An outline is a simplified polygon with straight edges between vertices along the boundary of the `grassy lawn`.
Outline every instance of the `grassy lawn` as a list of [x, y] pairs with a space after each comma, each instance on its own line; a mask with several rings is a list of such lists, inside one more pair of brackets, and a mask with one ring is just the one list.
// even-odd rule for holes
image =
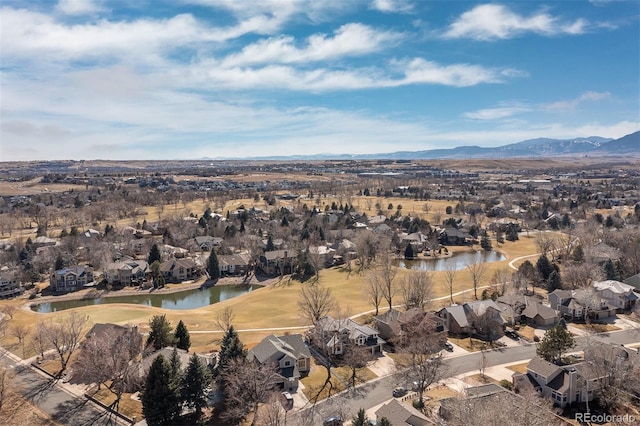
[[522, 363], [520, 364], [513, 365], [511, 366], [507, 366], [506, 368], [515, 372], [517, 372], [525, 374], [527, 372], [527, 368], [528, 363]]
[[571, 325], [582, 330], [590, 332], [598, 333], [602, 333], [620, 330], [620, 328], [614, 325], [610, 324], [602, 324], [596, 323], [586, 324], [576, 323], [572, 323]]
[[517, 332], [521, 337], [531, 342], [535, 341], [534, 340], [535, 332], [536, 329], [528, 325], [522, 325], [518, 328]]
[[459, 393], [453, 390], [447, 386], [438, 386], [427, 390], [423, 395], [433, 400], [438, 400], [447, 398], [451, 397], [455, 397], [459, 396]]
[[410, 355], [409, 355], [405, 353], [387, 352], [386, 355], [390, 357], [397, 366], [404, 365], [409, 365], [409, 364], [411, 360]]
[[0, 424], [7, 425], [51, 426], [61, 426], [61, 424], [54, 421], [44, 412], [40, 408], [29, 401], [9, 387], [3, 397], [2, 409], [0, 409]]
[[[309, 375], [301, 380], [301, 382], [305, 388], [303, 392], [307, 398], [314, 397], [325, 381], [326, 375], [326, 369], [322, 366], [318, 366], [312, 358], [311, 369]], [[332, 376], [331, 381], [333, 386], [332, 395], [337, 393], [345, 389], [345, 386], [336, 378]], [[328, 386], [320, 394], [319, 401], [328, 397]]]
[[452, 343], [457, 345], [468, 351], [473, 352], [480, 351], [484, 345], [485, 349], [491, 349], [489, 343], [478, 339], [472, 338], [455, 338], [449, 337], [448, 340]]
[[489, 376], [490, 375], [485, 374], [484, 377], [480, 374], [479, 373], [468, 376], [464, 378], [473, 382], [476, 382], [482, 385], [483, 384], [488, 384], [492, 383], [500, 385], [500, 382]]
[[[130, 418], [136, 417], [139, 422], [143, 417], [141, 401], [131, 399], [131, 394], [126, 393], [123, 394], [119, 403], [118, 412]], [[100, 390], [91, 395], [97, 400], [108, 406], [110, 406], [115, 400], [115, 395], [105, 387], [103, 385]]]
[[[369, 368], [366, 367], [357, 369], [357, 376], [356, 385], [372, 380], [378, 377], [375, 373], [373, 373]], [[351, 372], [350, 368], [346, 367], [338, 367], [331, 370], [336, 374], [341, 377], [344, 381], [348, 383]]]

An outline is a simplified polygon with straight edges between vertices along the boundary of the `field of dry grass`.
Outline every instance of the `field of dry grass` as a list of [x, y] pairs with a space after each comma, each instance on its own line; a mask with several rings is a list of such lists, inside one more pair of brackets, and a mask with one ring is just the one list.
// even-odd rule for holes
[[62, 426], [53, 420], [37, 406], [26, 399], [10, 387], [6, 392], [0, 412], [0, 424], [8, 426]]

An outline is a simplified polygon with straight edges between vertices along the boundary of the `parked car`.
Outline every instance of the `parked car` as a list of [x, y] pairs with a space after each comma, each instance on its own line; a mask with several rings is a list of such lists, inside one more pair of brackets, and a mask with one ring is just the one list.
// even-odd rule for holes
[[282, 395], [283, 403], [283, 407], [287, 410], [289, 410], [293, 408], [294, 403], [293, 396], [288, 392], [282, 392], [281, 395]]
[[453, 352], [453, 345], [449, 342], [448, 341], [444, 343], [444, 349], [448, 351], [449, 352]]
[[407, 394], [407, 392], [406, 388], [402, 387], [397, 387], [393, 389], [392, 393], [393, 397], [401, 397]]
[[506, 330], [504, 334], [508, 337], [514, 340], [519, 340], [520, 338], [520, 337], [518, 333], [514, 331]]
[[323, 426], [342, 426], [343, 422], [342, 417], [338, 415], [334, 415], [325, 419], [323, 423]]

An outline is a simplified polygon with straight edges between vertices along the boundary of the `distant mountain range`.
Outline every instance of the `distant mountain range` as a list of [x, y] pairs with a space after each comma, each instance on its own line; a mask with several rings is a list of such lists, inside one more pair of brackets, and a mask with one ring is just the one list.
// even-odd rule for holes
[[606, 138], [597, 136], [583, 137], [571, 139], [558, 139], [540, 138], [527, 140], [511, 144], [495, 147], [463, 146], [450, 149], [438, 149], [418, 151], [400, 151], [388, 153], [370, 154], [328, 154], [256, 157], [244, 159], [278, 160], [299, 160], [362, 159], [395, 159], [399, 160], [418, 159], [477, 159], [554, 157], [564, 156], [640, 155], [640, 130], [618, 139]]

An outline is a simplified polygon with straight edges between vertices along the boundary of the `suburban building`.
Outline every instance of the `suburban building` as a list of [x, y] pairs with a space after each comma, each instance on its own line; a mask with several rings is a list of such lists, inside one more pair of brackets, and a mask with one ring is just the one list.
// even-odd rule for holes
[[404, 340], [406, 326], [411, 323], [417, 322], [420, 329], [426, 332], [429, 331], [436, 333], [441, 333], [446, 331], [444, 319], [432, 313], [428, 313], [418, 308], [414, 308], [403, 312], [395, 309], [391, 309], [384, 313], [373, 318], [375, 326], [379, 333], [379, 336], [388, 342], [398, 343]]
[[125, 286], [137, 285], [145, 281], [149, 276], [151, 271], [147, 262], [143, 260], [134, 260], [132, 259], [108, 264], [104, 268], [104, 279], [106, 279], [109, 284], [113, 284]]
[[509, 294], [498, 297], [496, 302], [501, 310], [503, 318], [512, 325], [516, 323], [525, 323], [537, 326], [545, 326], [552, 325], [558, 322], [560, 318], [560, 313], [556, 310], [549, 307], [541, 303], [537, 298], [520, 294]]
[[469, 302], [462, 305], [453, 305], [444, 308], [437, 312], [438, 316], [444, 319], [444, 324], [449, 332], [458, 335], [473, 335], [483, 339], [492, 341], [501, 337], [504, 333], [504, 328], [505, 322], [502, 317], [500, 307], [492, 300], [481, 300], [479, 301]]
[[311, 332], [315, 345], [322, 346], [332, 355], [341, 355], [344, 351], [345, 344], [354, 344], [360, 347], [369, 348], [372, 354], [382, 353], [382, 345], [386, 343], [383, 339], [379, 337], [379, 332], [375, 329], [367, 325], [361, 325], [348, 318], [346, 319], [336, 320], [329, 316], [325, 316], [318, 321], [315, 328]]
[[411, 406], [402, 404], [397, 399], [393, 399], [380, 407], [375, 413], [377, 423], [383, 418], [387, 418], [391, 425], [427, 426], [425, 425], [436, 424], [431, 421], [422, 413]]
[[515, 373], [512, 377], [514, 388], [518, 393], [528, 388], [532, 388], [546, 397], [550, 397], [560, 408], [576, 402], [585, 402], [593, 400], [602, 386], [607, 384], [607, 372], [596, 368], [593, 363], [587, 361], [563, 366], [558, 366], [539, 357], [533, 357], [527, 367], [527, 374]]
[[[608, 307], [606, 303], [595, 294], [587, 293], [587, 289], [582, 289], [579, 294], [576, 290], [562, 290], [558, 289], [548, 294], [549, 303], [552, 309], [559, 311], [562, 316], [568, 320], [584, 320], [586, 315], [592, 319], [597, 319], [606, 318], [615, 315], [615, 310]], [[589, 302], [589, 306], [584, 306], [587, 299]]]
[[286, 335], [277, 337], [273, 335], [268, 336], [248, 352], [248, 359], [263, 364], [270, 364], [275, 365], [281, 380], [279, 384], [283, 390], [293, 392], [297, 390], [300, 377], [305, 375], [310, 371], [311, 355], [309, 349], [304, 342], [300, 334]]
[[259, 268], [267, 275], [273, 275], [288, 274], [292, 273], [294, 263], [296, 259], [296, 253], [292, 250], [275, 250], [271, 251], [268, 251], [259, 257]]
[[21, 294], [24, 292], [24, 288], [21, 283], [18, 277], [18, 274], [14, 272], [2, 271], [0, 274], [0, 298], [8, 298], [16, 296]]
[[222, 255], [217, 255], [219, 266], [221, 276], [234, 275], [244, 275], [248, 273], [249, 267], [249, 263], [250, 259], [249, 254], [244, 254]]
[[54, 293], [65, 293], [79, 290], [88, 284], [94, 281], [94, 273], [93, 268], [86, 266], [81, 266], [77, 265], [58, 270], [52, 273], [50, 277], [50, 287]]
[[439, 236], [439, 240], [441, 244], [446, 245], [463, 245], [468, 244], [473, 238], [471, 235], [456, 228], [448, 227], [441, 230]]
[[601, 300], [611, 307], [615, 308], [619, 311], [624, 311], [633, 309], [636, 305], [639, 297], [636, 291], [635, 287], [615, 280], [607, 280], [593, 282], [593, 286]]
[[180, 282], [192, 279], [197, 278], [197, 267], [194, 261], [190, 259], [171, 259], [161, 263], [160, 270], [167, 282]]

